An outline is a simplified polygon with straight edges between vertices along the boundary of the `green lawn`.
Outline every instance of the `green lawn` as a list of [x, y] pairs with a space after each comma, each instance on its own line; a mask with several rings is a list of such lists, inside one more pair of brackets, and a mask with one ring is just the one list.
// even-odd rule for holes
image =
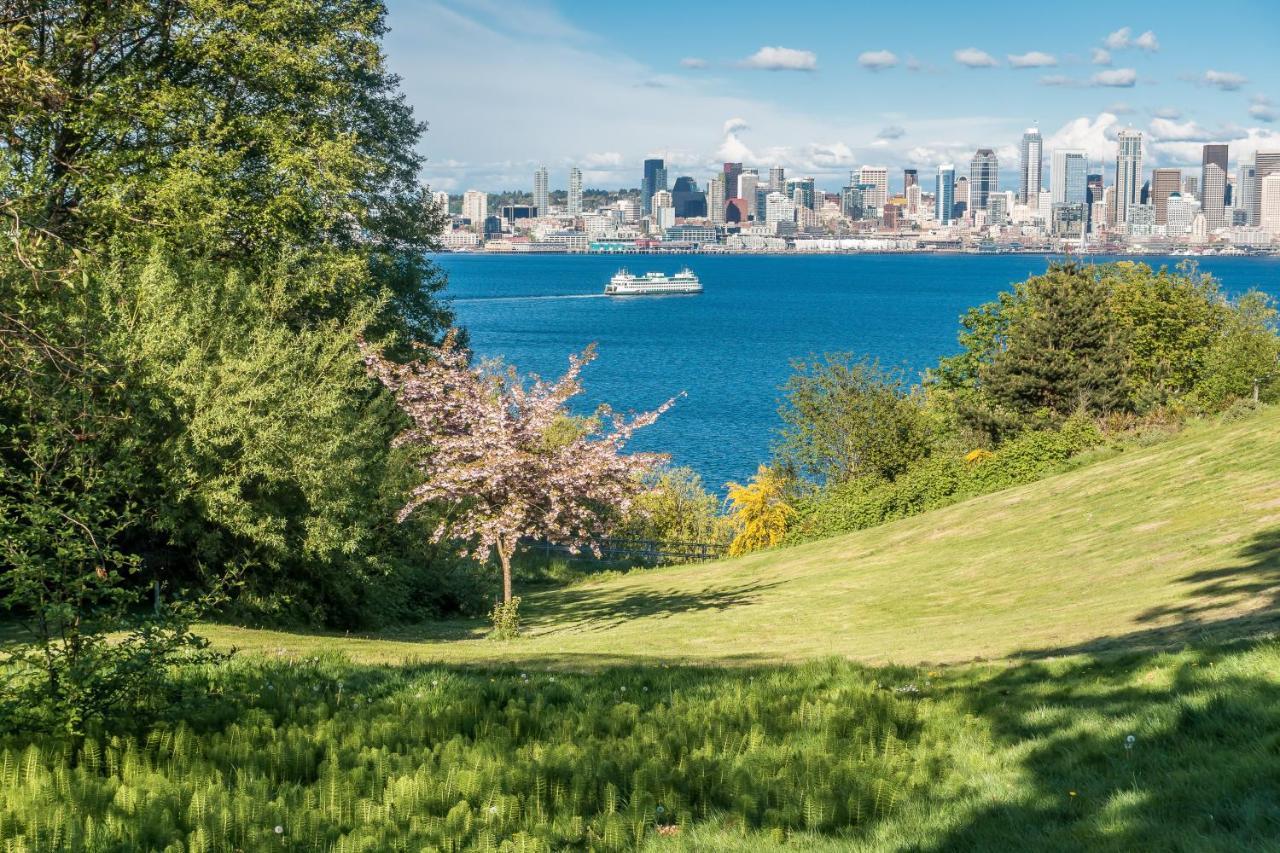
[[648, 570], [525, 595], [526, 638], [506, 643], [486, 641], [482, 622], [446, 622], [371, 638], [295, 634], [206, 625], [203, 632], [220, 645], [304, 654], [337, 650], [360, 662], [431, 661], [470, 663], [517, 662], [575, 667], [635, 662], [698, 663], [720, 665], [783, 663], [834, 655], [866, 662], [915, 663], [1054, 656], [1116, 648], [1167, 647], [1264, 633], [1280, 623], [1280, 408], [1232, 423], [1201, 422], [1171, 439], [1040, 481], [869, 530], [805, 545], [707, 564]]

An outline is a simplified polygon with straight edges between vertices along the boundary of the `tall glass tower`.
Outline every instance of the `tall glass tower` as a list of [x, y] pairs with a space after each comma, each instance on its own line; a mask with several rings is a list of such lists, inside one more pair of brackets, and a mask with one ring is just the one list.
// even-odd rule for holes
[[993, 149], [978, 149], [971, 160], [969, 184], [969, 210], [986, 210], [991, 195], [998, 191], [998, 159]]
[[953, 213], [955, 198], [955, 184], [956, 172], [954, 164], [949, 163], [940, 165], [937, 172], [935, 187], [935, 219], [941, 224], [950, 224], [953, 220]]
[[1020, 180], [1018, 196], [1018, 202], [1025, 205], [1036, 203], [1043, 185], [1043, 141], [1038, 128], [1030, 128], [1022, 136], [1020, 155]]
[[1118, 147], [1115, 182], [1115, 223], [1119, 225], [1127, 222], [1130, 208], [1139, 203], [1142, 184], [1142, 133], [1127, 128], [1118, 134]]

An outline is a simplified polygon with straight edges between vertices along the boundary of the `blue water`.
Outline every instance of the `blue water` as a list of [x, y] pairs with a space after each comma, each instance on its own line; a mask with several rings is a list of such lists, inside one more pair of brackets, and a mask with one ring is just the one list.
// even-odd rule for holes
[[[525, 372], [558, 377], [570, 353], [596, 341], [599, 358], [584, 371], [585, 392], [576, 405], [587, 411], [603, 400], [619, 410], [649, 410], [682, 390], [687, 396], [654, 425], [637, 434], [631, 448], [668, 452], [675, 463], [695, 468], [711, 489], [749, 477], [768, 456], [778, 422], [779, 386], [789, 377], [791, 360], [823, 352], [849, 351], [905, 367], [913, 378], [943, 355], [955, 352], [959, 317], [967, 308], [989, 300], [1014, 282], [1044, 271], [1048, 260], [1041, 256], [832, 255], [828, 256], [528, 256], [442, 255], [436, 259], [449, 275], [449, 288], [459, 323], [469, 329], [473, 348], [482, 356], [502, 356]], [[632, 272], [676, 272], [686, 263], [700, 276], [706, 291], [698, 296], [610, 298], [599, 295], [609, 277], [625, 264]], [[1280, 296], [1280, 258], [1205, 258], [1199, 264], [1235, 293], [1256, 287]]]

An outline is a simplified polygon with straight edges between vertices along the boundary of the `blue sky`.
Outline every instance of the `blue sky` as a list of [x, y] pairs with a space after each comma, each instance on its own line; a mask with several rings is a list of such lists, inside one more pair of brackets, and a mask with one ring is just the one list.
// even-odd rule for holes
[[1244, 151], [1280, 149], [1280, 2], [1120, 4], [1079, 0], [1068, 4], [1005, 3], [723, 3], [513, 0], [390, 0], [387, 56], [417, 114], [431, 125], [421, 147], [428, 160], [423, 180], [445, 190], [530, 188], [535, 167], [546, 163], [553, 187], [562, 188], [571, 165], [582, 167], [588, 187], [636, 187], [643, 157], [665, 156], [672, 175], [689, 174], [703, 182], [727, 158], [763, 168], [777, 163], [832, 190], [858, 165], [916, 166], [924, 173], [945, 160], [965, 165], [976, 147], [996, 148], [1005, 177], [1013, 176], [1020, 133], [1036, 123], [1052, 147], [1085, 148], [1096, 163], [1114, 158], [1114, 134], [1126, 126], [1143, 131], [1148, 165], [1198, 166], [1203, 142], [1229, 142], [1233, 166]]

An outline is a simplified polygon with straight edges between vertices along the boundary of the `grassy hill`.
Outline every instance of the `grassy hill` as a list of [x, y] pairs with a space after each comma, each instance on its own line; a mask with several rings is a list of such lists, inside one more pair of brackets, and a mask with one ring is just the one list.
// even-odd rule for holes
[[416, 659], [452, 662], [513, 662], [582, 665], [651, 661], [720, 664], [782, 663], [833, 655], [869, 662], [921, 663], [1072, 654], [1118, 647], [1168, 647], [1192, 640], [1226, 639], [1266, 632], [1280, 624], [1280, 409], [1270, 409], [1233, 423], [1204, 422], [1160, 443], [1116, 455], [1027, 486], [1014, 488], [884, 526], [810, 544], [712, 563], [638, 572], [526, 595], [523, 609], [528, 636], [510, 644], [483, 640], [484, 624], [458, 621], [379, 638], [311, 636], [210, 626], [207, 634], [218, 643], [303, 654], [337, 649], [364, 663]]

